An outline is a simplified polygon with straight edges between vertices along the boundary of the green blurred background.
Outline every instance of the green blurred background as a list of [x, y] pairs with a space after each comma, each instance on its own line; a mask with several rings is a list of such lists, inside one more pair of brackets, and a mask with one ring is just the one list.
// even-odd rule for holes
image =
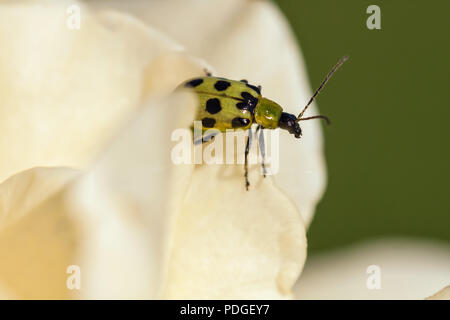
[[[277, 0], [276, 2], [289, 20], [303, 51], [312, 87], [317, 87], [333, 64], [346, 53], [351, 57], [328, 84], [317, 100], [321, 112], [332, 119], [332, 126], [324, 128], [329, 182], [326, 193], [319, 205], [308, 235], [310, 253], [320, 252], [363, 240], [387, 236], [410, 236], [450, 242], [450, 208], [448, 183], [450, 179], [449, 160], [450, 78], [450, 1], [422, 1], [400, 0], [391, 1], [331, 0], [297, 1], [293, 0]], [[366, 27], [367, 7], [374, 4], [381, 8], [381, 30], [370, 30]]]

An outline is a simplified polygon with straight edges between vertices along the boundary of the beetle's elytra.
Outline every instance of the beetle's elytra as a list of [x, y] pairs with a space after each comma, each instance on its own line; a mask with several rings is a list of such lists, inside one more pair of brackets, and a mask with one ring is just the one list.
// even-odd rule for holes
[[[191, 89], [196, 93], [199, 101], [199, 107], [197, 113], [196, 120], [201, 121], [203, 132], [212, 128], [224, 133], [227, 129], [240, 129], [249, 131], [246, 142], [245, 163], [245, 184], [247, 191], [249, 186], [248, 175], [248, 164], [247, 160], [252, 138], [251, 126], [257, 124], [256, 133], [260, 132], [259, 136], [261, 152], [263, 159], [262, 165], [265, 178], [263, 129], [271, 129], [282, 128], [299, 139], [303, 133], [299, 125], [300, 121], [315, 119], [323, 119], [329, 123], [328, 118], [322, 115], [303, 117], [304, 113], [332, 75], [349, 57], [344, 56], [330, 71], [298, 116], [284, 112], [282, 107], [275, 102], [261, 95], [261, 87], [249, 84], [247, 80], [236, 81], [212, 76], [207, 71], [205, 76], [188, 80], [182, 83], [180, 87]], [[203, 137], [194, 143], [202, 143], [210, 140]]]

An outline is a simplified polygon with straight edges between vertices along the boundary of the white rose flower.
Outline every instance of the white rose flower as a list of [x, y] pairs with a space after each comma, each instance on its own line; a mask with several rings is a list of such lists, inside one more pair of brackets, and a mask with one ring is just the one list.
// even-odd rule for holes
[[[280, 134], [280, 172], [276, 175], [262, 179], [257, 165], [250, 167], [251, 191], [244, 192], [243, 165], [175, 165], [170, 158], [175, 142], [170, 138], [175, 129], [190, 127], [195, 116], [196, 98], [186, 93], [173, 93], [174, 88], [186, 79], [202, 75], [206, 68], [221, 76], [262, 85], [264, 95], [280, 103], [287, 112], [298, 113], [311, 94], [299, 51], [286, 21], [271, 2], [243, 0], [212, 1], [108, 1], [14, 0], [0, 3], [0, 134], [0, 297], [26, 299], [174, 299], [219, 299], [293, 299], [293, 288], [302, 270], [306, 257], [306, 231], [325, 186], [325, 172], [320, 124], [312, 121], [304, 124], [304, 137], [299, 141], [284, 133]], [[298, 297], [305, 297], [300, 285], [307, 279], [303, 277], [295, 290]], [[317, 113], [314, 104], [308, 113]], [[78, 12], [80, 25], [76, 27]]]

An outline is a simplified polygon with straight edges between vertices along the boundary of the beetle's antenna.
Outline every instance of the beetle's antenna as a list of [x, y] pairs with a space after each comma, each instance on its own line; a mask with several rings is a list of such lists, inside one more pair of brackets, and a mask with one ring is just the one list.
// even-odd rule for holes
[[297, 119], [297, 121], [301, 121], [315, 119], [322, 119], [326, 121], [327, 125], [330, 125], [331, 123], [328, 117], [321, 115], [316, 115], [318, 116], [314, 116], [303, 118]]
[[326, 120], [329, 125], [329, 119], [323, 116], [319, 116], [306, 118], [302, 118], [303, 115], [316, 96], [318, 95], [321, 90], [325, 85], [337, 69], [347, 60], [348, 60], [348, 56], [345, 56], [338, 61], [338, 62], [327, 75], [319, 87], [312, 96], [307, 104], [298, 116], [296, 121], [313, 119], [317, 118], [321, 118]]

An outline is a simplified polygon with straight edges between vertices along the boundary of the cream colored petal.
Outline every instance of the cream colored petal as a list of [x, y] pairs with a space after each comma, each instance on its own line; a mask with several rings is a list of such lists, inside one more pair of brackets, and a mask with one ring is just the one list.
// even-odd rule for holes
[[[191, 123], [196, 101], [192, 96], [178, 94], [170, 99], [151, 102], [123, 131], [105, 151], [90, 171], [80, 178], [79, 172], [67, 169], [34, 169], [19, 174], [0, 184], [0, 215], [2, 223], [0, 231], [0, 291], [1, 297], [33, 299], [102, 298], [158, 298], [167, 278], [167, 261], [173, 233], [175, 215], [178, 211], [193, 169], [192, 165], [173, 165], [171, 159], [171, 152], [174, 142], [170, 140], [173, 129], [186, 127]], [[81, 271], [81, 290], [69, 290], [66, 284], [69, 276], [66, 269], [71, 265], [79, 266]], [[188, 141], [190, 133], [187, 129]]]
[[203, 166], [195, 169], [183, 209], [177, 221], [175, 237], [169, 268], [169, 281], [164, 298], [177, 299], [280, 299], [291, 298], [291, 289], [301, 270], [306, 257], [306, 241], [304, 225], [293, 203], [270, 183], [254, 182], [260, 176], [256, 170], [252, 170], [250, 178], [253, 183], [249, 192], [245, 192], [244, 188], [242, 170], [232, 166], [212, 165], [208, 167]]
[[[305, 265], [305, 269], [295, 287], [295, 296], [299, 299], [423, 299], [431, 295], [448, 285], [450, 277], [450, 249], [448, 245], [409, 239], [385, 239], [356, 246], [348, 249], [310, 257]], [[371, 275], [375, 274], [374, 269], [367, 273], [368, 266], [379, 266], [381, 289], [370, 289], [365, 285]]]
[[78, 176], [79, 172], [70, 169], [54, 168], [37, 168], [23, 172], [12, 177], [0, 185], [0, 215], [1, 219], [0, 232], [0, 298], [41, 299], [64, 299], [72, 297], [72, 292], [67, 289], [66, 282], [68, 275], [66, 271], [68, 266], [74, 263], [76, 257], [77, 241], [77, 228], [72, 222], [65, 209], [61, 195], [65, 187]]
[[[170, 91], [188, 76], [201, 73], [202, 67], [196, 66], [198, 71], [178, 74], [179, 66], [164, 65], [164, 73], [159, 73], [161, 69], [159, 61], [164, 60], [165, 55], [172, 57], [176, 55], [182, 56], [182, 47], [129, 15], [111, 12], [92, 12], [87, 6], [75, 1], [48, 0], [44, 1], [10, 1], [0, 3], [0, 42], [2, 46], [0, 53], [0, 95], [1, 99], [0, 118], [0, 181], [19, 171], [35, 166], [64, 166], [81, 167], [91, 162], [93, 157], [132, 112], [138, 108], [149, 95], [156, 83], [148, 73], [156, 67], [161, 81], [157, 88], [160, 93], [164, 82], [166, 92]], [[71, 15], [66, 10], [73, 5], [80, 7], [81, 21], [80, 30], [72, 30], [67, 27], [67, 21]], [[169, 79], [165, 78], [165, 74], [171, 74]], [[183, 55], [186, 61], [193, 60]]]
[[80, 173], [75, 170], [64, 168], [59, 169], [53, 168], [35, 168], [37, 169], [28, 170], [13, 176], [8, 179], [0, 185], [0, 231], [21, 218], [38, 204], [44, 201], [64, 187], [69, 182]]
[[427, 300], [450, 300], [450, 286], [447, 286], [435, 294], [427, 298]]
[[[310, 98], [311, 92], [304, 65], [293, 35], [284, 18], [276, 7], [269, 1], [247, 1], [237, 0], [215, 1], [185, 0], [163, 1], [119, 1], [92, 0], [88, 2], [98, 8], [115, 8], [131, 13], [149, 24], [163, 31], [184, 45], [188, 51], [205, 59], [217, 69], [217, 75], [235, 79], [247, 79], [252, 83], [262, 86], [263, 95], [280, 103], [286, 111], [297, 114]], [[319, 122], [302, 122], [304, 135], [299, 141], [286, 132], [280, 132], [280, 169], [275, 178], [276, 183], [297, 205], [306, 224], [310, 223], [317, 203], [323, 194], [326, 182], [326, 172], [323, 154], [323, 140]], [[313, 105], [307, 114], [312, 115], [317, 113], [317, 108]], [[324, 61], [325, 64], [332, 66], [336, 61]]]
[[[73, 217], [82, 225], [80, 262], [84, 271], [84, 285], [80, 293], [82, 298], [123, 299], [159, 298], [167, 277], [167, 263], [170, 246], [173, 238], [174, 220], [180, 209], [181, 201], [185, 194], [194, 165], [174, 165], [171, 160], [171, 154], [174, 143], [171, 139], [172, 131], [178, 128], [187, 128], [192, 121], [197, 101], [192, 96], [178, 95], [167, 100], [153, 101], [140, 113], [136, 117], [105, 151], [89, 173], [82, 179], [68, 196], [68, 200], [74, 208]], [[186, 130], [188, 135], [187, 142], [191, 141], [190, 131]]]
[[216, 1], [194, 0], [149, 1], [145, 0], [124, 1], [120, 0], [85, 0], [91, 7], [99, 9], [111, 8], [122, 12], [126, 12], [135, 16], [167, 34], [171, 38], [176, 39], [191, 52], [195, 55], [203, 57], [219, 42], [222, 37], [228, 33], [228, 28], [232, 27], [232, 23], [237, 16], [244, 14], [250, 1], [244, 0], [220, 0]]

